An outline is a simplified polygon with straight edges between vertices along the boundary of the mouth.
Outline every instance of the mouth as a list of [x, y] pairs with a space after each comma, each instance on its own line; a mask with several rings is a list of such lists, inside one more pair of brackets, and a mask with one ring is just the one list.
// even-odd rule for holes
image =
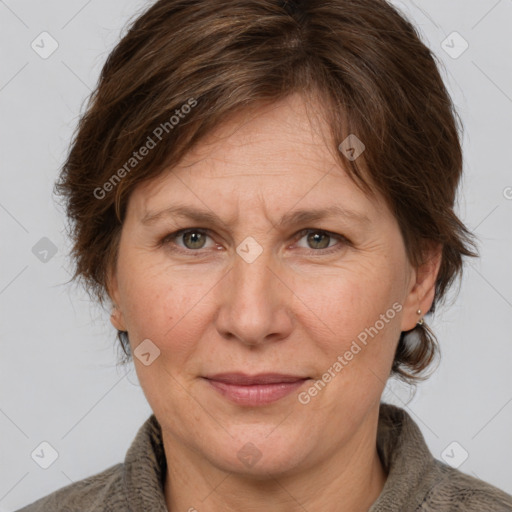
[[211, 388], [230, 401], [243, 406], [260, 406], [274, 402], [283, 398], [299, 388], [311, 378], [302, 376], [285, 374], [269, 373], [254, 375], [248, 375], [241, 373], [224, 373], [203, 377]]

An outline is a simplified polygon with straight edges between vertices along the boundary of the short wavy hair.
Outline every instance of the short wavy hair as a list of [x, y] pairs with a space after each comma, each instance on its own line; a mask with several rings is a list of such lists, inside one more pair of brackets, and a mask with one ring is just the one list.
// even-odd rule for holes
[[[332, 136], [333, 149], [351, 178], [365, 193], [381, 193], [398, 221], [411, 265], [418, 266], [424, 261], [428, 242], [442, 243], [442, 261], [436, 284], [432, 313], [456, 277], [461, 277], [464, 256], [478, 256], [473, 236], [457, 216], [454, 207], [462, 170], [461, 132], [463, 127], [439, 72], [436, 57], [422, 41], [415, 28], [400, 11], [385, 0], [222, 0], [159, 0], [134, 20], [107, 60], [79, 123], [55, 189], [65, 202], [75, 270], [73, 278], [83, 282], [90, 295], [103, 304], [108, 297], [108, 275], [115, 266], [120, 234], [128, 200], [135, 187], [177, 164], [185, 154], [215, 128], [243, 109], [276, 102], [295, 92], [322, 101], [324, 118]], [[421, 378], [440, 348], [434, 334], [425, 323], [401, 334], [390, 373], [412, 383]], [[348, 159], [336, 148], [350, 134], [355, 134], [367, 147], [359, 159]], [[127, 333], [117, 332], [127, 362], [130, 358]]]

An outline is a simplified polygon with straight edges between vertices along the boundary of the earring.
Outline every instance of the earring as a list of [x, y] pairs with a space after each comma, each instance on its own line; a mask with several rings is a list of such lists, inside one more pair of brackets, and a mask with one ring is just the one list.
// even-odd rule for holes
[[[423, 318], [420, 318], [418, 322], [417, 321], [417, 325], [421, 325], [420, 326], [424, 324], [424, 322]], [[418, 309], [417, 312], [418, 315], [421, 315], [422, 313], [421, 309]]]
[[112, 309], [111, 316], [111, 317], [114, 316], [115, 312], [116, 309], [117, 311], [118, 307], [116, 304], [114, 304]]

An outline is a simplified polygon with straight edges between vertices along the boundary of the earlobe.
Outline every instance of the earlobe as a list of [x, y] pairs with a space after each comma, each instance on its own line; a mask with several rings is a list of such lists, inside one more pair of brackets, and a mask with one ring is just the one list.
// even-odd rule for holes
[[123, 315], [119, 308], [119, 306], [115, 304], [113, 304], [112, 313], [111, 311], [110, 319], [111, 323], [117, 330], [122, 331], [126, 331], [126, 327], [124, 321]]
[[409, 331], [416, 327], [418, 323], [422, 324], [424, 315], [430, 310], [435, 297], [436, 283], [442, 260], [442, 244], [436, 244], [431, 246], [426, 259], [422, 265], [416, 269], [414, 282], [412, 287], [409, 292], [404, 305], [404, 313], [402, 317], [402, 331]]
[[123, 331], [127, 331], [125, 324], [123, 314], [119, 306], [120, 300], [116, 274], [110, 273], [107, 280], [107, 288], [108, 294], [112, 302], [112, 309], [110, 317], [110, 321], [113, 326], [118, 330]]

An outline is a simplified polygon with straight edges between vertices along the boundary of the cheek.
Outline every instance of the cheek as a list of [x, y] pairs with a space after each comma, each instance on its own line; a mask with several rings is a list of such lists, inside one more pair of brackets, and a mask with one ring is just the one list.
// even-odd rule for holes
[[217, 281], [212, 272], [205, 271], [176, 269], [161, 261], [153, 261], [149, 254], [142, 252], [119, 260], [118, 271], [124, 316], [133, 349], [138, 343], [147, 338], [153, 341], [160, 349], [164, 357], [170, 352], [175, 362], [182, 360], [193, 350], [208, 317], [206, 309], [209, 294]]
[[368, 407], [380, 396], [389, 374], [400, 333], [400, 322], [403, 298], [400, 277], [383, 262], [376, 261], [371, 265], [353, 266], [337, 273], [327, 280], [321, 280], [314, 286], [304, 286], [301, 298], [316, 315], [308, 314], [308, 334], [322, 354], [322, 380], [329, 383], [324, 397], [313, 407], [332, 407], [333, 413], [342, 405], [354, 411]]
[[340, 348], [376, 323], [381, 327], [381, 315], [385, 315], [386, 330], [392, 324], [397, 324], [398, 308], [393, 308], [393, 303], [400, 303], [403, 299], [400, 289], [399, 281], [390, 269], [379, 268], [376, 265], [358, 269], [343, 269], [337, 274], [322, 277], [314, 283], [302, 284], [296, 283], [299, 298], [309, 311], [309, 323], [312, 328], [315, 324], [320, 331], [325, 332], [325, 339], [330, 341], [335, 347]]
[[[316, 294], [311, 288], [300, 298], [307, 304], [311, 304], [315, 315], [308, 314], [308, 336], [322, 353], [320, 368], [323, 373], [317, 377], [321, 382], [317, 385], [322, 391], [318, 392], [320, 399], [311, 398], [312, 407], [320, 411], [325, 407], [337, 415], [340, 410], [352, 410], [355, 422], [359, 416], [357, 411], [365, 411], [380, 397], [389, 375], [400, 333], [401, 302], [400, 287], [396, 283], [389, 269], [386, 279], [378, 279], [370, 272], [348, 272], [344, 275], [330, 280], [323, 294], [320, 288], [315, 288]], [[317, 395], [316, 389], [310, 389], [312, 398]]]

